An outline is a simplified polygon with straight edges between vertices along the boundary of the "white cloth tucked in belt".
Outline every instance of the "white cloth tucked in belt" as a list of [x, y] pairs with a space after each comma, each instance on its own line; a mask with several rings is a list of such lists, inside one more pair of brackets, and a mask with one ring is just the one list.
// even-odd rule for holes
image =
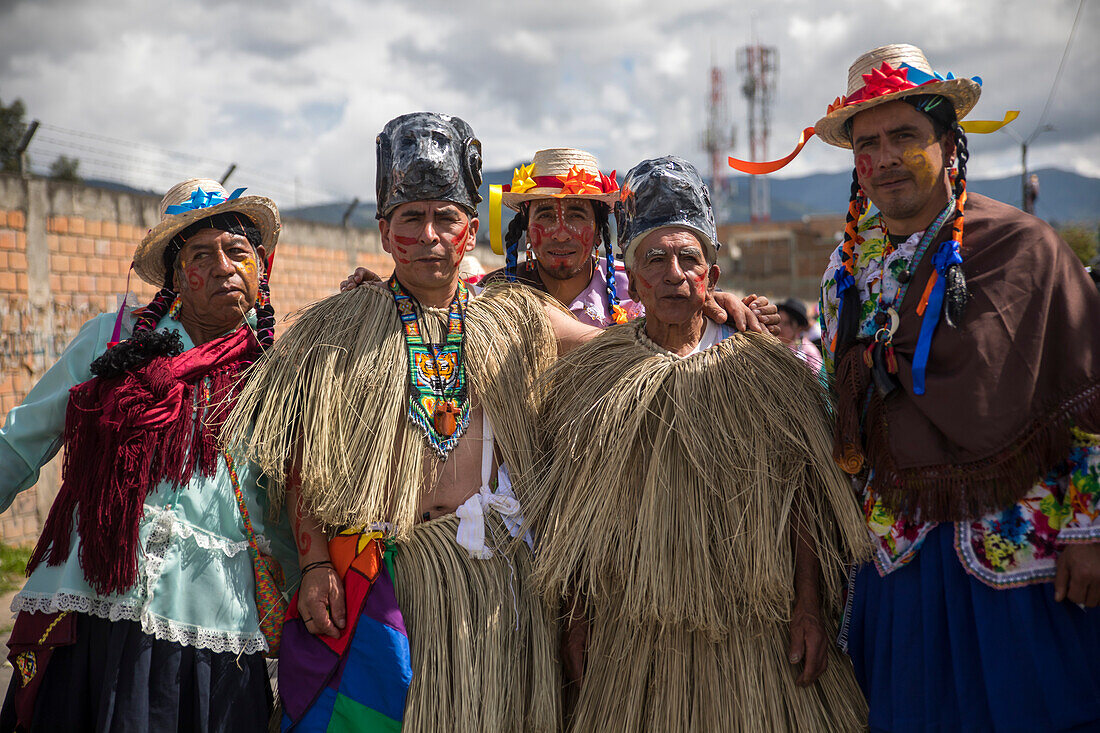
[[[478, 492], [465, 501], [456, 511], [459, 521], [456, 538], [459, 545], [467, 550], [472, 559], [489, 559], [493, 557], [493, 550], [485, 544], [485, 512], [491, 508], [499, 514], [512, 537], [519, 537], [524, 522], [521, 505], [513, 490], [507, 467], [502, 464], [497, 471], [497, 491], [493, 491], [490, 486], [493, 455], [493, 432], [487, 416], [483, 414], [482, 484]], [[528, 531], [523, 540], [531, 547], [532, 539]]]

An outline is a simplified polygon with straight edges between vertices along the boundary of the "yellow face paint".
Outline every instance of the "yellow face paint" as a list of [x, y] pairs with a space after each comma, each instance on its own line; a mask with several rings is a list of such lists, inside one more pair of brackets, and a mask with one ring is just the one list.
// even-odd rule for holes
[[918, 185], [923, 188], [931, 185], [935, 177], [936, 167], [926, 148], [919, 145], [915, 145], [902, 151], [901, 158], [905, 166], [913, 173]]
[[244, 277], [251, 277], [255, 276], [257, 269], [257, 265], [254, 258], [250, 258], [242, 262], [234, 262], [234, 268]]

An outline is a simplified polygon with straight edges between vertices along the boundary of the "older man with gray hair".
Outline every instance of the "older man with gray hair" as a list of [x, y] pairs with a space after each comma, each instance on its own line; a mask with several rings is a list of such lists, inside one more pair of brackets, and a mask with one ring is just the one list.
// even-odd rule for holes
[[568, 635], [585, 641], [571, 648], [581, 658], [568, 660], [581, 689], [570, 722], [575, 730], [853, 730], [865, 726], [866, 708], [847, 661], [828, 642], [845, 562], [861, 554], [865, 545], [855, 496], [830, 458], [830, 428], [824, 391], [797, 359], [771, 336], [732, 331], [705, 318], [702, 305], [718, 280], [717, 239], [709, 195], [696, 170], [685, 160], [669, 157], [642, 162], [628, 173], [615, 211], [632, 298], [645, 305], [646, 317], [609, 328], [551, 368], [541, 424], [549, 463], [546, 481], [526, 507], [540, 544], [536, 564], [543, 591], [552, 604], [569, 598], [574, 619]]

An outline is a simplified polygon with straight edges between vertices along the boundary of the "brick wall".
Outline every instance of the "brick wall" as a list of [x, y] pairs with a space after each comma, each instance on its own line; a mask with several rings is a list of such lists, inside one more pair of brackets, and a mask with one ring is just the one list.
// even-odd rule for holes
[[[127, 275], [133, 252], [147, 230], [156, 222], [159, 197], [130, 194], [65, 183], [0, 175], [0, 419], [22, 399], [60, 354], [82, 324], [100, 312], [116, 310], [119, 295], [125, 292]], [[377, 232], [286, 220], [278, 245], [271, 286], [273, 303], [280, 320], [307, 304], [334, 292], [343, 278], [359, 264], [386, 276], [393, 267], [390, 258], [380, 249]], [[36, 486], [20, 494], [0, 518], [0, 541], [11, 543], [34, 542], [60, 483], [60, 457], [45, 466]], [[144, 301], [151, 299], [157, 289], [131, 275], [128, 287]]]

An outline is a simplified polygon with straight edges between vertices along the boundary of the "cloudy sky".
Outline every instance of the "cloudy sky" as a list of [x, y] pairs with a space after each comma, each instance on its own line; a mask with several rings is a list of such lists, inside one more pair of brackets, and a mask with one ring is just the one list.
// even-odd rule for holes
[[[643, 158], [672, 152], [706, 165], [699, 143], [712, 62], [727, 70], [730, 118], [739, 130], [734, 155], [749, 157], [735, 50], [753, 40], [779, 49], [778, 90], [774, 106], [771, 158], [786, 154], [803, 126], [811, 125], [845, 88], [847, 67], [860, 53], [887, 42], [910, 42], [922, 47], [937, 71], [984, 78], [984, 94], [972, 118], [999, 118], [1007, 108], [1022, 110], [1014, 131], [1025, 138], [1038, 127], [1080, 0], [864, 0], [677, 1], [625, 0], [414, 1], [306, 0], [146, 2], [142, 0], [0, 0], [0, 101], [20, 98], [44, 125], [31, 150], [38, 164], [66, 149], [81, 160], [85, 176], [115, 177], [161, 191], [189, 173], [219, 177], [230, 160], [241, 165], [231, 182], [276, 197], [282, 205], [312, 203], [329, 196], [373, 198], [374, 137], [388, 119], [408, 111], [431, 110], [455, 113], [470, 122], [483, 142], [486, 168], [510, 167], [542, 147], [573, 146], [594, 151], [605, 168], [624, 170]], [[1055, 129], [1036, 138], [1028, 158], [1032, 167], [1057, 166], [1100, 178], [1100, 2], [1085, 0], [1075, 37], [1046, 119]], [[1019, 145], [1006, 133], [972, 137], [971, 177], [1019, 173]], [[842, 170], [851, 165], [849, 154], [814, 140], [783, 175]]]

